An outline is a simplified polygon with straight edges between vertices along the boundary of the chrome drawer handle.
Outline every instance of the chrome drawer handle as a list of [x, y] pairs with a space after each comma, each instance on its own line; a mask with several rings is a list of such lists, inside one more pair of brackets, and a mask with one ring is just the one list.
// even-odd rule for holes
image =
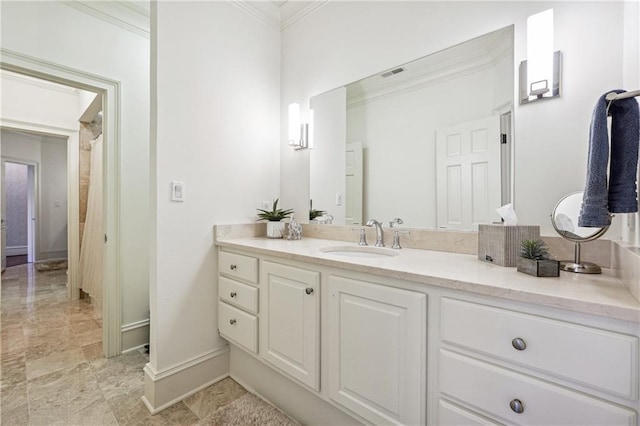
[[516, 350], [521, 351], [525, 350], [527, 346], [525, 341], [521, 338], [517, 337], [512, 340], [512, 345]]
[[236, 319], [230, 319], [230, 321], [229, 321], [231, 325], [237, 324], [236, 323]]
[[522, 402], [518, 399], [513, 399], [515, 400], [510, 401], [510, 409], [516, 413], [523, 413], [524, 409]]
[[231, 298], [233, 298], [237, 296], [237, 293], [235, 292], [231, 292], [230, 295]]
[[306, 288], [305, 291], [306, 294], [309, 295], [313, 293], [314, 291], [314, 289], [312, 288]]
[[230, 267], [231, 270], [235, 270], [237, 269], [237, 265], [233, 264], [231, 264]]

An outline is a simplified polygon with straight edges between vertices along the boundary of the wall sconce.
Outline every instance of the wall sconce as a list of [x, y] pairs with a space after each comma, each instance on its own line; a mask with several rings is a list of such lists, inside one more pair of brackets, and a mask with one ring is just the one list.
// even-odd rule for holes
[[296, 150], [307, 148], [313, 148], [313, 111], [309, 110], [309, 122], [305, 123], [301, 122], [300, 104], [295, 103], [289, 104], [288, 113], [288, 144]]
[[527, 18], [527, 50], [528, 60], [522, 61], [519, 68], [519, 94], [520, 104], [525, 104], [544, 99], [549, 99], [560, 96], [561, 64], [561, 51], [553, 51], [553, 9], [549, 9]]

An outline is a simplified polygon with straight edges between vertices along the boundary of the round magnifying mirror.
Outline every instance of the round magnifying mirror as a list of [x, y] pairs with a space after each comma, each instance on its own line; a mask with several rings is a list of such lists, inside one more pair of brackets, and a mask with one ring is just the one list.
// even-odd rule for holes
[[583, 197], [583, 192], [575, 192], [563, 197], [556, 205], [551, 215], [551, 221], [554, 228], [562, 237], [570, 241], [575, 242], [575, 256], [574, 260], [565, 260], [560, 262], [560, 269], [565, 271], [579, 273], [588, 273], [592, 274], [601, 273], [601, 268], [594, 263], [581, 261], [580, 254], [580, 244], [597, 239], [605, 233], [609, 227], [597, 228], [578, 226], [578, 220], [581, 208]]

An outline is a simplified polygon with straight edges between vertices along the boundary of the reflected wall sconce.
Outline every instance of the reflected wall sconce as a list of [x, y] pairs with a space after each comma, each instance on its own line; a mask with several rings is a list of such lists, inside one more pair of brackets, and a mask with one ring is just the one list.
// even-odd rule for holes
[[288, 145], [292, 147], [296, 150], [308, 148], [313, 148], [313, 110], [309, 110], [307, 123], [302, 122], [301, 119], [300, 105], [296, 103], [291, 103], [288, 108]]
[[519, 72], [519, 94], [520, 104], [525, 104], [540, 100], [555, 98], [560, 96], [561, 80], [561, 51], [553, 51], [553, 34], [554, 28], [553, 9], [549, 9], [527, 18], [527, 51], [528, 59], [520, 63]]

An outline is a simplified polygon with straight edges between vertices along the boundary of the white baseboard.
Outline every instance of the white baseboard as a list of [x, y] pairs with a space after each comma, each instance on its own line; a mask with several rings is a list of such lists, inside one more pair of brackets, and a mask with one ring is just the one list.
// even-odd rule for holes
[[135, 350], [149, 343], [149, 330], [150, 322], [148, 318], [144, 320], [126, 324], [121, 326], [121, 348], [123, 353]]
[[6, 249], [6, 256], [14, 256], [27, 255], [28, 253], [28, 246], [24, 245], [26, 246], [10, 246], [12, 247], [7, 246]]
[[172, 405], [183, 400], [189, 396], [229, 376], [229, 348], [227, 346], [202, 355], [180, 364], [161, 371], [156, 371], [149, 362], [144, 368], [145, 376], [145, 393], [142, 400], [151, 413], [155, 414]]

